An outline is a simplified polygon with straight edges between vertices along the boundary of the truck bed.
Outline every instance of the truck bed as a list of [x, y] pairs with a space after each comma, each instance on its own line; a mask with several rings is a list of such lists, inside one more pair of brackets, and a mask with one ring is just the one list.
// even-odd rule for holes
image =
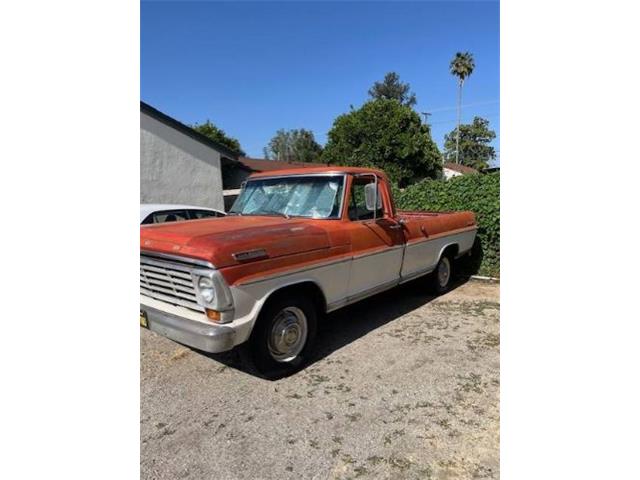
[[444, 235], [476, 227], [476, 221], [475, 214], [469, 211], [447, 212], [399, 211], [397, 214], [397, 219], [403, 221], [405, 225], [405, 230], [408, 241], [419, 238]]

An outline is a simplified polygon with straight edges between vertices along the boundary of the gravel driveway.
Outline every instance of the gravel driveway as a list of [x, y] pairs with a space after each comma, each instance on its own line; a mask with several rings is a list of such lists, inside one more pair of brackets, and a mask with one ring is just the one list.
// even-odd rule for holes
[[461, 284], [451, 292], [437, 299], [425, 294], [419, 280], [331, 314], [319, 329], [317, 360], [296, 375], [275, 382], [264, 380], [242, 370], [234, 352], [221, 355], [205, 355], [175, 343], [141, 328], [141, 479], [288, 479], [407, 478], [414, 479], [499, 478], [499, 285], [471, 282]]

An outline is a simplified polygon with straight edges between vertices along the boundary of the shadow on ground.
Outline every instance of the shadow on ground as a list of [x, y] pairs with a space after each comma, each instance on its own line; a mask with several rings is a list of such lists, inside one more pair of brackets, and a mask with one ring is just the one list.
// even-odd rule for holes
[[[317, 362], [375, 330], [427, 304], [437, 297], [430, 293], [427, 283], [425, 278], [420, 278], [371, 297], [331, 313], [320, 319], [314, 356], [305, 366], [303, 370]], [[248, 368], [241, 360], [237, 348], [232, 351], [216, 354], [193, 350], [196, 352], [232, 368], [253, 376], [261, 377], [260, 373]], [[453, 284], [452, 291], [469, 281], [469, 276], [459, 276]]]

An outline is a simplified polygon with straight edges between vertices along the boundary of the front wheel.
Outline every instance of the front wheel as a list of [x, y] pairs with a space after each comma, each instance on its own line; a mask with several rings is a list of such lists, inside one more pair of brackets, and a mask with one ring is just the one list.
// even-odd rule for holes
[[244, 359], [250, 363], [265, 377], [274, 379], [289, 375], [300, 369], [309, 360], [317, 329], [317, 313], [315, 305], [309, 299], [297, 297], [293, 295], [284, 295], [269, 301], [261, 313], [249, 340], [244, 346]]
[[447, 292], [451, 286], [453, 274], [453, 263], [451, 257], [443, 255], [440, 259], [434, 271], [431, 275], [431, 282], [432, 290], [437, 294], [442, 294]]

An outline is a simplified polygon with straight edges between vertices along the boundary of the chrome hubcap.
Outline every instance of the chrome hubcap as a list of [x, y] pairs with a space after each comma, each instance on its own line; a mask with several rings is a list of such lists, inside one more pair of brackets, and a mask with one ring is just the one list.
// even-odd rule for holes
[[303, 311], [296, 307], [287, 307], [279, 312], [276, 316], [269, 336], [268, 347], [271, 355], [277, 362], [287, 362], [292, 360], [297, 357], [304, 347], [307, 336], [307, 320]]
[[448, 258], [444, 257], [439, 264], [438, 269], [438, 273], [437, 271], [439, 285], [444, 288], [448, 283], [450, 275], [450, 263]]

